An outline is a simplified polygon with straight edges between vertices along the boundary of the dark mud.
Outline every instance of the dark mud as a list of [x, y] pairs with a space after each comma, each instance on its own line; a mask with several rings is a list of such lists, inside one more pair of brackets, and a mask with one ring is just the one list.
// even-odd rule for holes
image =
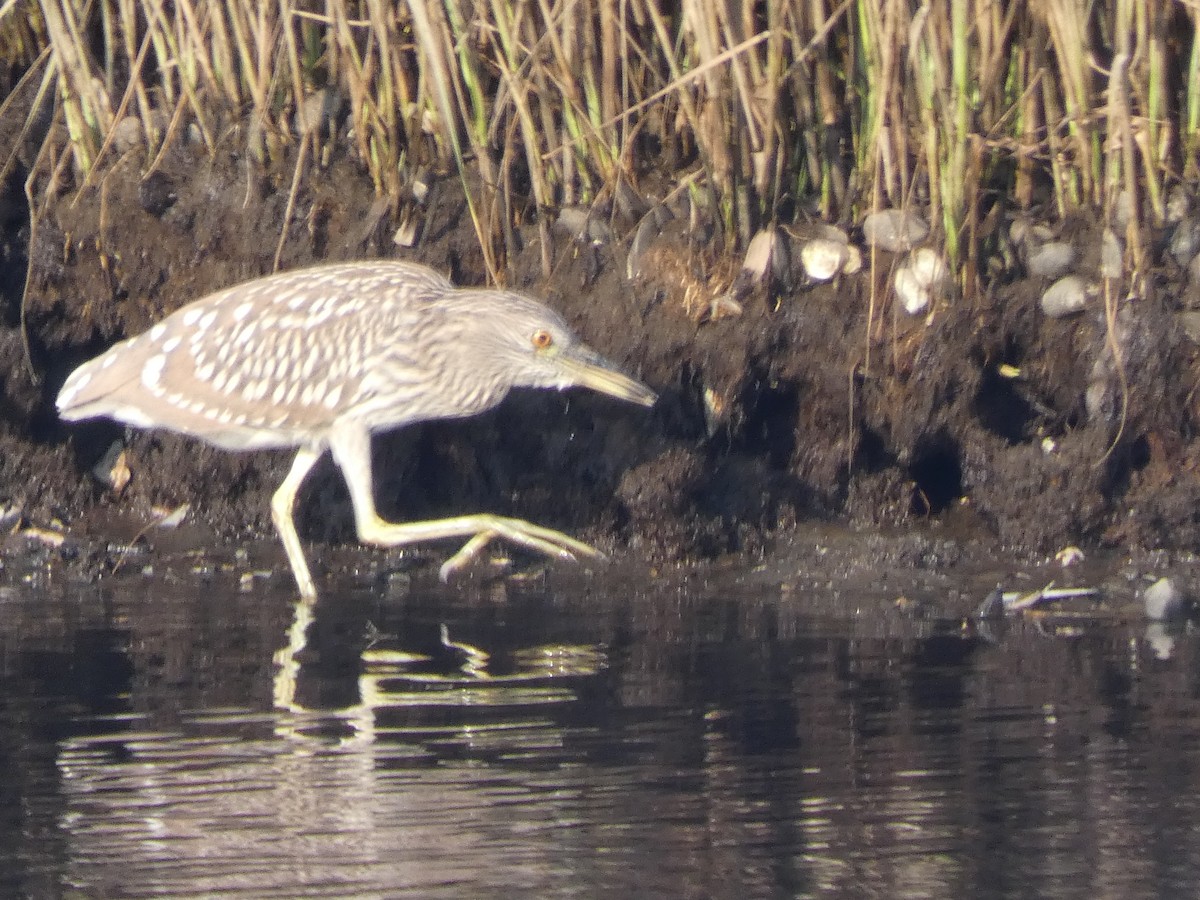
[[[647, 252], [642, 276], [626, 278], [629, 232], [619, 224], [601, 243], [554, 229], [551, 273], [543, 277], [536, 227], [526, 224], [506, 275], [511, 286], [536, 294], [561, 311], [589, 343], [661, 392], [658, 407], [647, 412], [586, 395], [522, 394], [474, 421], [430, 424], [376, 439], [377, 492], [382, 514], [404, 520], [485, 509], [532, 519], [654, 563], [701, 562], [732, 554], [752, 563], [766, 546], [814, 519], [865, 528], [943, 525], [959, 536], [1021, 554], [1045, 555], [1070, 544], [1132, 552], [1191, 549], [1200, 543], [1198, 451], [1194, 427], [1198, 355], [1176, 320], [1184, 296], [1182, 272], [1158, 271], [1135, 300], [1120, 299], [1110, 324], [1099, 301], [1079, 316], [1053, 321], [1040, 312], [1041, 279], [1000, 277], [971, 296], [938, 303], [928, 317], [907, 317], [888, 297], [889, 256], [833, 285], [750, 293], [740, 314], [708, 320], [708, 301], [732, 281], [728, 256], [698, 231], [669, 223]], [[86, 186], [62, 172], [33, 228], [21, 185], [29, 171], [15, 166], [0, 192], [0, 499], [29, 526], [65, 523], [74, 534], [104, 534], [114, 517], [146, 523], [153, 508], [191, 503], [196, 521], [228, 542], [271, 534], [267, 500], [287, 470], [288, 453], [227, 454], [168, 434], [128, 434], [129, 485], [118, 495], [97, 483], [88, 470], [124, 431], [104, 423], [68, 429], [54, 417], [53, 398], [71, 367], [213, 289], [269, 272], [287, 209], [291, 169], [267, 173], [238, 152], [244, 142], [234, 129], [215, 157], [181, 140], [150, 176], [137, 149], [109, 165]], [[338, 259], [401, 257], [428, 263], [465, 285], [485, 283], [483, 260], [456, 177], [440, 177], [416, 248], [401, 251], [390, 240], [405, 210], [379, 200], [355, 161], [336, 154], [330, 164], [304, 175], [286, 231], [282, 268]], [[302, 492], [297, 518], [306, 541], [353, 544], [348, 498], [332, 464], [324, 463]], [[115, 555], [98, 540], [67, 553], [94, 573], [113, 568]], [[1100, 235], [1094, 223], [1074, 222], [1077, 243], [1098, 248]]]

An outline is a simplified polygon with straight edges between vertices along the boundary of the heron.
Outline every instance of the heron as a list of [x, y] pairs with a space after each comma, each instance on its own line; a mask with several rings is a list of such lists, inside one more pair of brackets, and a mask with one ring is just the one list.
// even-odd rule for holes
[[317, 592], [294, 521], [297, 493], [316, 462], [329, 450], [349, 489], [357, 535], [363, 543], [387, 548], [458, 537], [468, 539], [439, 569], [443, 580], [466, 567], [498, 538], [556, 558], [602, 557], [597, 549], [566, 534], [519, 519], [483, 513], [395, 524], [379, 517], [374, 498], [371, 447], [372, 434], [426, 421], [469, 417], [493, 408], [514, 388], [585, 388], [646, 407], [655, 404], [656, 394], [583, 343], [558, 313], [527, 295], [504, 289], [458, 288], [436, 270], [412, 262], [376, 260], [327, 264], [269, 275], [218, 291], [180, 308], [144, 333], [122, 341], [71, 372], [57, 396], [58, 413], [66, 422], [106, 417], [139, 429], [159, 429], [186, 435], [230, 451], [297, 448], [289, 471], [271, 498], [271, 514], [302, 598], [316, 598]]

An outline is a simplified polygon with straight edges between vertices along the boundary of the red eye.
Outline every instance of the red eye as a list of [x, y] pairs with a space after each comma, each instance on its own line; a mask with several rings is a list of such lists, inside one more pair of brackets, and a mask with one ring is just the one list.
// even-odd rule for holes
[[539, 350], [545, 350], [549, 348], [553, 345], [553, 339], [550, 333], [543, 329], [537, 331], [532, 335], [531, 340], [533, 347]]

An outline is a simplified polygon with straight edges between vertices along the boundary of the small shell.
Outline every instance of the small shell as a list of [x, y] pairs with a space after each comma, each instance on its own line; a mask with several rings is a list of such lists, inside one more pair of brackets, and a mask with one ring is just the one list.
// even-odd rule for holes
[[704, 415], [707, 434], [711, 438], [716, 434], [724, 421], [728, 406], [726, 398], [709, 386], [703, 390]]
[[1071, 545], [1064, 548], [1055, 554], [1055, 559], [1061, 566], [1065, 568], [1077, 565], [1086, 559], [1085, 552], [1075, 545]]
[[808, 278], [815, 282], [825, 282], [831, 280], [843, 271], [844, 266], [851, 259], [848, 244], [825, 238], [817, 238], [806, 243], [800, 251], [801, 263]]
[[184, 503], [174, 508], [152, 507], [151, 512], [156, 518], [154, 525], [161, 529], [168, 530], [176, 528], [184, 522], [190, 512], [190, 503]]
[[1029, 220], [1023, 217], [1018, 217], [1013, 220], [1009, 228], [1009, 237], [1012, 244], [1017, 245], [1021, 245], [1025, 243], [1029, 237], [1030, 230], [1032, 226]]
[[920, 217], [913, 213], [895, 209], [890, 209], [872, 213], [865, 217], [862, 226], [863, 235], [868, 245], [891, 252], [898, 252], [909, 249], [917, 244], [927, 236], [929, 231], [928, 225]]
[[1051, 241], [1028, 248], [1026, 256], [1026, 269], [1031, 276], [1054, 278], [1060, 277], [1068, 272], [1076, 257], [1075, 249], [1071, 244], [1061, 241]]
[[756, 233], [749, 245], [742, 266], [742, 272], [756, 281], [770, 279], [779, 265], [783, 243], [775, 229], [764, 229]]
[[931, 297], [928, 289], [908, 265], [903, 265], [896, 270], [893, 279], [895, 292], [906, 312], [912, 315], [917, 315], [928, 307]]
[[1170, 578], [1160, 578], [1146, 589], [1143, 595], [1143, 603], [1146, 616], [1152, 620], [1161, 620], [1173, 618], [1180, 616], [1185, 612], [1185, 598], [1183, 594]]
[[842, 269], [842, 273], [848, 275], [852, 275], [858, 272], [862, 269], [863, 262], [861, 249], [854, 245], [847, 246], [847, 259], [843, 264]]
[[916, 250], [911, 254], [908, 265], [917, 281], [925, 288], [931, 292], [935, 291], [944, 283], [949, 273], [947, 265], [938, 253], [930, 248], [923, 247]]
[[1052, 318], [1061, 318], [1081, 311], [1085, 308], [1087, 299], [1095, 294], [1095, 287], [1087, 282], [1083, 277], [1076, 275], [1068, 275], [1059, 279], [1044, 292], [1041, 299], [1041, 306], [1044, 314]]

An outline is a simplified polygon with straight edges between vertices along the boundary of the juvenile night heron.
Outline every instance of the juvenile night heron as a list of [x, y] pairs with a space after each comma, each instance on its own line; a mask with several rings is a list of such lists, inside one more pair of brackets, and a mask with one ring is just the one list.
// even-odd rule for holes
[[470, 538], [440, 570], [444, 579], [468, 563], [498, 537], [545, 554], [568, 559], [600, 555], [594, 548], [561, 533], [522, 520], [482, 514], [398, 524], [381, 520], [374, 506], [371, 433], [421, 421], [472, 416], [496, 406], [514, 387], [557, 388], [580, 386], [649, 407], [656, 395], [581, 343], [558, 314], [531, 298], [504, 290], [458, 289], [431, 268], [405, 262], [371, 261], [326, 265], [268, 276], [211, 294], [180, 309], [142, 335], [121, 342], [72, 372], [56, 399], [59, 414], [69, 421], [105, 416], [139, 428], [160, 428], [192, 436], [229, 450], [299, 447], [291, 469], [272, 498], [272, 516], [303, 597], [317, 594], [292, 517], [297, 492], [316, 461], [329, 448], [348, 485], [360, 541], [388, 547], [455, 537]]

